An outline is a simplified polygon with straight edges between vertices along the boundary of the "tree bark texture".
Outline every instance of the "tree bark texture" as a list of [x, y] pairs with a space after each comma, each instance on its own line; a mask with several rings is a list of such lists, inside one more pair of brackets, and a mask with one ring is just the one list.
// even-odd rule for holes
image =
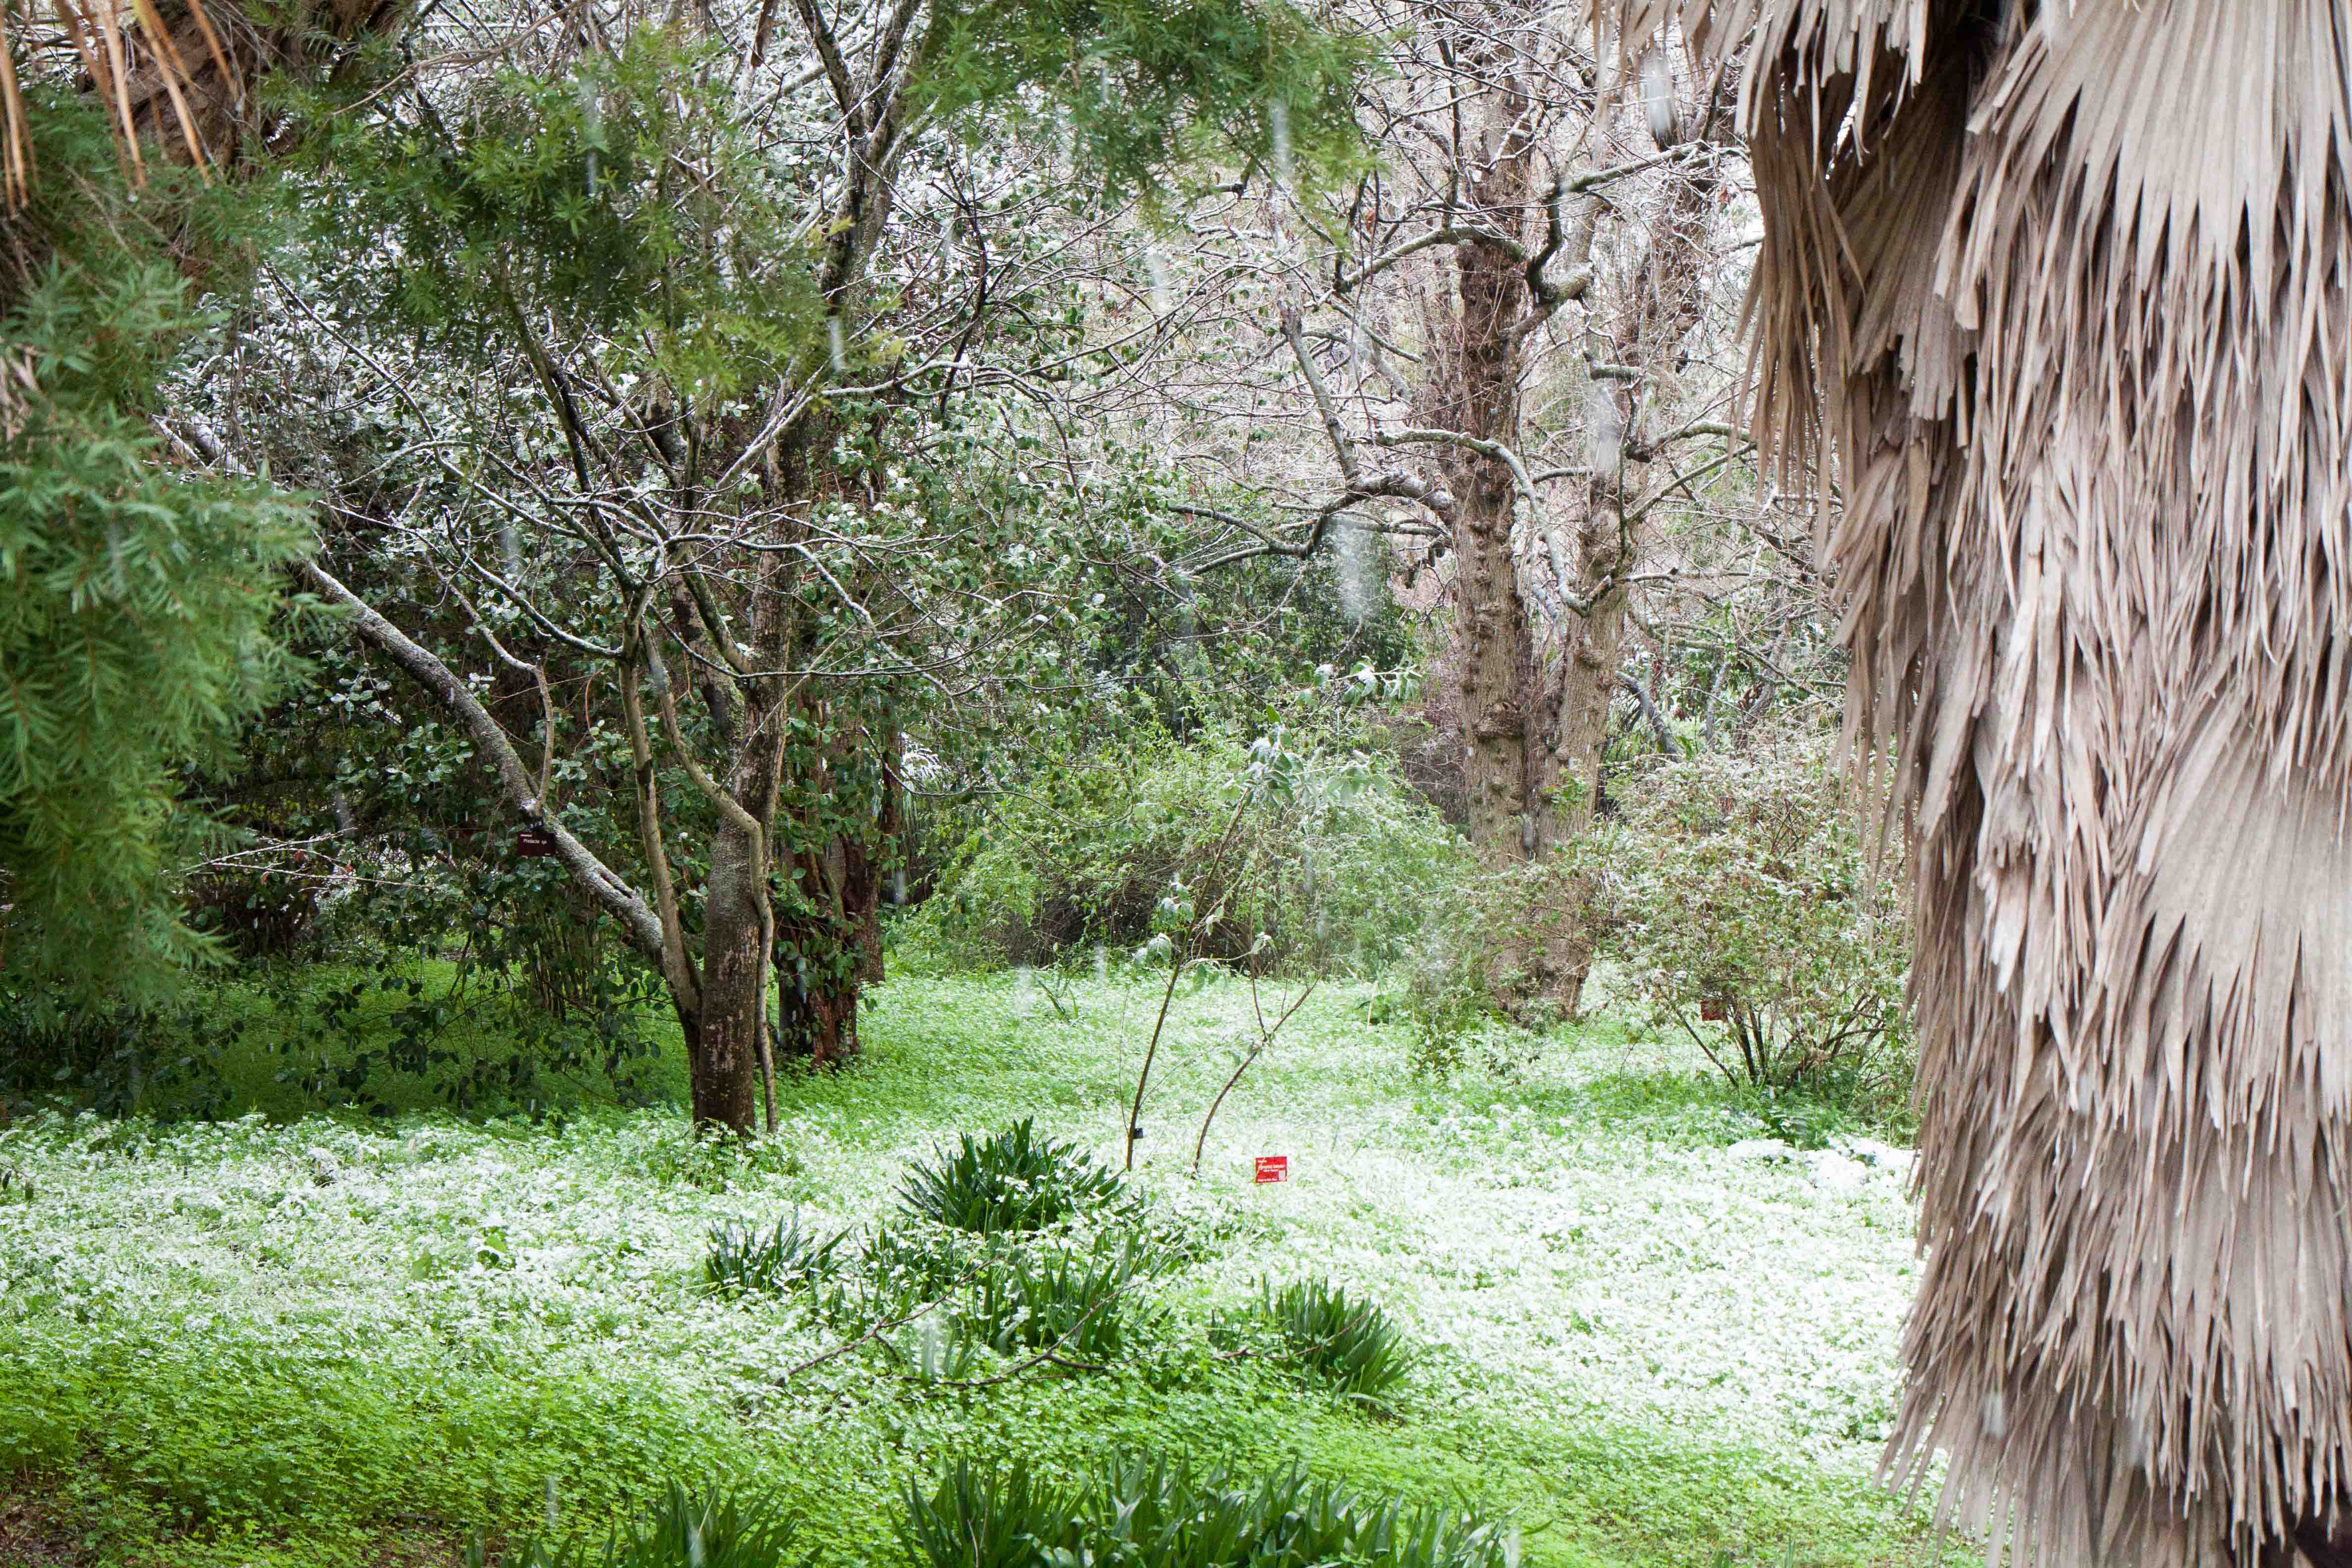
[[764, 866], [760, 847], [740, 826], [723, 823], [713, 841], [705, 889], [702, 950], [702, 990], [698, 1046], [692, 1059], [693, 1120], [747, 1132], [755, 1126], [761, 1033], [765, 1024], [768, 923], [765, 910]]
[[[1460, 685], [1467, 816], [1472, 844], [1488, 864], [1524, 858], [1528, 786], [1527, 739], [1534, 663], [1528, 614], [1513, 549], [1513, 526], [1518, 491], [1507, 462], [1465, 447], [1451, 447], [1439, 458], [1454, 499], [1451, 527], [1456, 561], [1454, 665]], [[1428, 364], [1417, 400], [1419, 423], [1507, 446], [1517, 444], [1525, 339], [1511, 331], [1527, 309], [1528, 290], [1522, 263], [1499, 246], [1475, 239], [1454, 248], [1451, 297], [1431, 309]], [[1524, 100], [1507, 89], [1489, 107], [1489, 126], [1502, 139], [1502, 151], [1470, 192], [1485, 224], [1516, 242], [1534, 193], [1534, 146], [1525, 130]]]
[[[1616, 364], [1641, 373], [1642, 380], [1595, 380], [1588, 421], [1592, 472], [1576, 536], [1577, 593], [1588, 599], [1587, 613], [1564, 616], [1544, 662], [1541, 699], [1532, 705], [1529, 742], [1536, 856], [1570, 845], [1590, 829], [1600, 800], [1613, 700], [1623, 679], [1623, 656], [1631, 608], [1629, 581], [1643, 564], [1645, 521], [1638, 515], [1654, 462], [1670, 456], [1639, 438], [1643, 387], [1670, 363], [1703, 310], [1709, 257], [1706, 240], [1720, 183], [1709, 170], [1696, 169], [1674, 180], [1653, 223], [1649, 247], [1631, 294], [1620, 302], [1611, 333]], [[1572, 880], [1530, 960], [1530, 977], [1546, 998], [1570, 1014], [1578, 1008], [1594, 951], [1580, 880]]]

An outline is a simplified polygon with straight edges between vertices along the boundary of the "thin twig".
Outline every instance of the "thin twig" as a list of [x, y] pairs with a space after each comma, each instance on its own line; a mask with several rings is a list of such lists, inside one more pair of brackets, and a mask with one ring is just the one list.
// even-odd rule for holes
[[1203, 1155], [1206, 1134], [1224, 1100], [1249, 1068], [1271, 1046], [1274, 1039], [1316, 988], [1316, 981], [1311, 979], [1269, 1028], [1259, 1005], [1255, 974], [1250, 975], [1253, 1006], [1259, 1035], [1258, 1043], [1244, 1057], [1207, 1109], [1196, 1140], [1195, 1152], [1188, 1174], [1196, 1180]]
[[877, 1339], [889, 1331], [923, 1316], [940, 1306], [974, 1278], [990, 1259], [983, 1258], [950, 1284], [945, 1290], [898, 1318], [879, 1321], [865, 1333], [777, 1374], [771, 1380], [772, 1385], [781, 1387], [794, 1377], [831, 1362]]
[[[1159, 1045], [1162, 1037], [1177, 984], [1191, 963], [1187, 950], [1208, 915], [1202, 914], [1184, 929], [1182, 942], [1171, 937], [1170, 976], [1160, 1005], [1146, 1055], [1139, 1072], [1125, 1136], [1123, 1169], [1131, 1172], [1142, 1103]], [[1243, 816], [1255, 792], [1255, 784], [1245, 786], [1209, 864], [1209, 876], [1202, 880], [1204, 890], [1213, 887], [1214, 875], [1222, 868], [1224, 855], [1236, 835]]]

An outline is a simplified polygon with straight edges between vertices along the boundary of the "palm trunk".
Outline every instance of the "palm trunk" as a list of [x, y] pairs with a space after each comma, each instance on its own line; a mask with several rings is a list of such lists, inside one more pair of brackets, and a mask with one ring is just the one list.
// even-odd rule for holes
[[1752, 34], [1746, 121], [1764, 227], [1755, 304], [1763, 434], [1792, 475], [1817, 455], [1846, 506], [1822, 517], [1852, 667], [1848, 722], [1885, 763], [1894, 819], [1912, 836], [1919, 1041], [1921, 1288], [1903, 1346], [1908, 1373], [1886, 1463], [1898, 1479], [1942, 1466], [1944, 1519], [1988, 1537], [2005, 1560], [2059, 1568], [2273, 1568], [2342, 1561], [2352, 1446], [2352, 1119], [2346, 897], [2352, 748], [2340, 717], [2349, 606], [2341, 582], [2352, 386], [2341, 365], [2352, 243], [2344, 0], [2169, 0], [2166, 5], [1834, 5], [1802, 0], [1716, 7], [1643, 0], [1626, 21], [1634, 37], [1675, 18], [1702, 46], [1729, 50]]

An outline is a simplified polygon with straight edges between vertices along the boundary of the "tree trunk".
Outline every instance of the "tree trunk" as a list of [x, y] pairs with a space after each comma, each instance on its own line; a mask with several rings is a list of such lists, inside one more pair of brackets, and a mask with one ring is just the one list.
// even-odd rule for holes
[[698, 1042], [689, 1055], [693, 1121], [719, 1125], [742, 1134], [755, 1130], [761, 1037], [765, 1019], [768, 930], [760, 847], [742, 826], [723, 822], [714, 837], [705, 890], [701, 1000]]
[[837, 1064], [859, 1054], [856, 1025], [864, 958], [843, 892], [847, 881], [849, 844], [836, 836], [821, 849], [803, 853], [799, 865], [799, 889], [803, 914], [780, 924], [780, 950], [788, 956], [780, 973], [782, 994], [779, 1050], [816, 1068]]
[[[1592, 470], [1577, 541], [1577, 592], [1591, 598], [1587, 615], [1564, 616], [1556, 650], [1546, 663], [1550, 678], [1528, 742], [1540, 808], [1534, 854], [1570, 846], [1591, 827], [1599, 801], [1612, 700], [1621, 684], [1631, 594], [1625, 584], [1643, 564], [1643, 521], [1625, 510], [1647, 492], [1650, 464], [1670, 455], [1635, 437], [1640, 383], [1613, 379], [1594, 382], [1587, 424]], [[1706, 227], [1717, 204], [1719, 178], [1701, 168], [1675, 180], [1653, 227], [1649, 252], [1614, 325], [1614, 360], [1639, 372], [1655, 373], [1696, 324], [1705, 300]], [[1582, 879], [1570, 878], [1528, 966], [1541, 994], [1570, 1015], [1577, 1011], [1593, 956]], [[1717, 130], [1711, 113], [1703, 132]]]
[[[1619, 683], [1629, 596], [1622, 587], [1598, 596], [1585, 617], [1572, 617], [1564, 630], [1555, 681], [1544, 705], [1550, 721], [1534, 744], [1540, 785], [1537, 854], [1567, 848], [1591, 827], [1598, 805], [1612, 697]], [[1561, 901], [1543, 928], [1538, 952], [1531, 955], [1530, 980], [1535, 991], [1570, 1016], [1579, 1009], [1594, 948], [1583, 908], [1587, 889], [1581, 878], [1570, 877], [1560, 889]], [[1592, 571], [1592, 563], [1614, 558], [1630, 571], [1629, 551], [1596, 548], [1591, 539], [1597, 523], [1615, 536], [1616, 508], [1595, 509], [1582, 531], [1589, 582], [1610, 574]]]
[[[1527, 742], [1533, 661], [1527, 611], [1511, 541], [1518, 490], [1509, 464], [1498, 458], [1457, 447], [1442, 459], [1455, 500], [1452, 526], [1456, 557], [1454, 665], [1460, 682], [1467, 816], [1472, 844], [1488, 864], [1507, 863], [1525, 857], [1528, 778]], [[1511, 332], [1525, 312], [1528, 293], [1522, 267], [1502, 247], [1475, 240], [1456, 247], [1453, 309], [1432, 314], [1428, 371], [1420, 392], [1418, 416], [1425, 425], [1509, 447], [1517, 444], [1524, 341]], [[1506, 150], [1477, 183], [1472, 194], [1487, 224], [1514, 239], [1520, 234], [1533, 191], [1533, 148], [1518, 131], [1523, 105], [1516, 93], [1503, 93], [1491, 117]]]

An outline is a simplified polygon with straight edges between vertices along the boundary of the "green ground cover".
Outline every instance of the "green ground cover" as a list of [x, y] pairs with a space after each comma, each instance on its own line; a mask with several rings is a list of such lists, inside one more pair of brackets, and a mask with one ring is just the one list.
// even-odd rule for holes
[[[742, 1151], [690, 1142], [675, 1107], [482, 1121], [417, 1110], [389, 1117], [321, 1110], [320, 1092], [287, 1093], [261, 1053], [230, 1071], [264, 1114], [212, 1124], [24, 1117], [0, 1130], [0, 1521], [36, 1500], [44, 1540], [87, 1559], [212, 1567], [448, 1561], [467, 1533], [592, 1527], [675, 1479], [755, 1486], [805, 1516], [798, 1543], [822, 1563], [905, 1563], [894, 1525], [904, 1488], [960, 1456], [1073, 1471], [1118, 1453], [1312, 1471], [1508, 1521], [1528, 1564], [1913, 1564], [1937, 1550], [1927, 1527], [1869, 1484], [1895, 1384], [1895, 1338], [1914, 1268], [1899, 1173], [1741, 1159], [1727, 1149], [1762, 1126], [1671, 1048], [1604, 1022], [1554, 1035], [1520, 1071], [1416, 1075], [1405, 1027], [1367, 1024], [1368, 988], [1325, 987], [1225, 1102], [1195, 1182], [1185, 1177], [1202, 1111], [1251, 1033], [1249, 988], [1228, 980], [1181, 999], [1145, 1112], [1140, 1177], [1154, 1226], [1193, 1239], [1202, 1256], [1149, 1281], [1149, 1333], [1101, 1372], [1044, 1364], [984, 1386], [950, 1387], [880, 1344], [807, 1364], [847, 1338], [802, 1295], [714, 1297], [702, 1274], [711, 1227], [791, 1216], [824, 1235], [890, 1215], [906, 1166], [957, 1135], [1027, 1118], [1118, 1163], [1118, 1135], [1157, 990], [1086, 981], [1059, 994], [1002, 977], [896, 980], [874, 992], [856, 1070], [786, 1083], [778, 1136]], [[1402, 1391], [1377, 1406], [1344, 1401], [1275, 1357], [1235, 1349], [1216, 1325], [1274, 1283], [1318, 1276], [1380, 1302], [1422, 1354]], [[1289, 1154], [1292, 1183], [1253, 1184], [1251, 1157]], [[967, 1383], [1014, 1364], [986, 1357]]]

